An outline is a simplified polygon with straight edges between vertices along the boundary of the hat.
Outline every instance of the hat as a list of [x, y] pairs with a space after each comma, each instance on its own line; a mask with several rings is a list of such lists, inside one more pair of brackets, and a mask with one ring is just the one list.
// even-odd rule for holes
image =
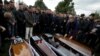
[[93, 17], [95, 16], [95, 13], [93, 13], [91, 14], [89, 15]]
[[85, 15], [86, 14], [81, 14], [81, 17], [84, 17]]

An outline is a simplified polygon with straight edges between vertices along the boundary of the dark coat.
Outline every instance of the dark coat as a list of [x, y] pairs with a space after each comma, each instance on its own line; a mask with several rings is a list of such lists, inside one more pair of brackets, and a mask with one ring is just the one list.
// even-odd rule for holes
[[88, 33], [95, 27], [95, 23], [94, 20], [93, 20], [81, 19], [83, 20], [79, 20], [79, 30], [81, 30], [83, 32], [88, 32]]
[[86, 21], [88, 21], [82, 18], [80, 18], [79, 21], [79, 30], [84, 31], [85, 30], [87, 26], [86, 25]]
[[78, 28], [78, 22], [76, 17], [73, 22], [67, 22], [66, 27], [66, 33], [72, 36], [75, 36], [77, 32]]
[[53, 25], [53, 29], [55, 33], [60, 33], [60, 29], [58, 28], [60, 28], [59, 24], [60, 26], [60, 21], [58, 16], [54, 16], [53, 22], [54, 21]]
[[41, 27], [42, 32], [45, 33], [50, 33], [52, 20], [53, 19], [53, 15], [52, 14], [42, 13], [40, 17], [40, 20], [39, 20]]
[[40, 30], [41, 29], [39, 19], [40, 19], [40, 15], [42, 14], [38, 13], [33, 13], [35, 14], [35, 18], [34, 18], [36, 25], [32, 28], [34, 28], [33, 32], [34, 34], [38, 34], [41, 33]]
[[24, 37], [25, 35], [25, 25], [26, 21], [25, 18], [24, 11], [20, 10], [18, 10], [17, 15], [17, 32], [19, 36]]
[[4, 14], [3, 9], [0, 9], [0, 25], [4, 25], [4, 20], [5, 22], [4, 18]]
[[34, 19], [35, 15], [32, 13], [26, 12], [24, 13], [26, 22], [26, 27], [33, 27], [34, 22], [35, 24]]
[[46, 18], [45, 25], [46, 26], [45, 29], [45, 33], [51, 33], [51, 28], [52, 30], [51, 25], [53, 17], [53, 15], [51, 14], [46, 14]]

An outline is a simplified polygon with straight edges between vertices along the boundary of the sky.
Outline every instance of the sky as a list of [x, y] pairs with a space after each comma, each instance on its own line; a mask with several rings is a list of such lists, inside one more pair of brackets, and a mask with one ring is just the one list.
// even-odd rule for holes
[[[97, 11], [95, 10], [100, 11], [100, 0], [73, 0], [73, 1], [75, 4], [75, 10], [78, 15], [82, 14], [83, 13], [87, 15], [92, 14], [90, 13]], [[54, 11], [55, 9], [55, 8], [60, 1], [63, 1], [61, 0], [43, 0], [47, 7]], [[34, 4], [36, 0], [22, 0], [28, 5], [34, 5]]]

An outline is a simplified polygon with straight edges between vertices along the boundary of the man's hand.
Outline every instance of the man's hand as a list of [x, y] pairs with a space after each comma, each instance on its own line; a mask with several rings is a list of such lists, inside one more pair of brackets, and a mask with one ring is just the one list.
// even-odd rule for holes
[[12, 23], [13, 27], [15, 24], [16, 23]]
[[2, 32], [6, 31], [6, 28], [2, 26], [0, 26], [0, 28], [2, 31]]
[[78, 32], [78, 34], [82, 32], [80, 29]]
[[97, 28], [93, 28], [95, 29], [92, 29], [90, 33], [95, 33], [97, 30]]
[[33, 23], [33, 26], [37, 25], [35, 24], [37, 23]]
[[65, 39], [67, 36], [67, 34], [65, 34], [64, 37]]
[[70, 36], [69, 40], [72, 40], [73, 38], [73, 36]]
[[10, 38], [14, 40], [15, 38], [15, 37], [14, 35], [13, 37]]

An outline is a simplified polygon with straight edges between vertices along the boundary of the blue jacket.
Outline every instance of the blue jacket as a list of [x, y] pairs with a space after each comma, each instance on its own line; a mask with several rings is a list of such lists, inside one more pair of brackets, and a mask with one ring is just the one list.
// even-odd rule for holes
[[71, 35], [75, 35], [77, 33], [79, 25], [78, 27], [78, 22], [76, 17], [74, 21], [75, 22], [68, 22], [66, 25], [66, 33]]

